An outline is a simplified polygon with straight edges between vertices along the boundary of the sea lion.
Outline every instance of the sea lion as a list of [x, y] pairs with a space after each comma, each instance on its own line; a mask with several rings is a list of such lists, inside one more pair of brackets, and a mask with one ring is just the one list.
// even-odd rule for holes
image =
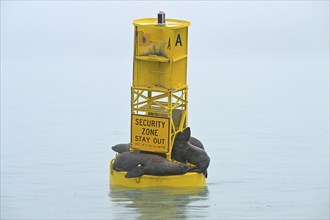
[[[126, 143], [128, 144], [118, 144], [112, 147], [112, 151], [113, 150], [118, 153], [120, 154], [125, 152], [129, 152], [130, 150], [130, 143]], [[143, 151], [135, 150], [135, 152], [144, 153], [146, 153], [160, 156], [166, 158], [166, 155], [162, 153], [153, 152]]]
[[[128, 152], [130, 149], [130, 143], [127, 143], [123, 144], [119, 144], [112, 146], [112, 150], [118, 153]], [[196, 138], [191, 136], [189, 139], [189, 142], [193, 145], [204, 150], [204, 147], [201, 141]], [[145, 153], [147, 153], [146, 151]]]
[[194, 137], [190, 136], [189, 140], [189, 144], [190, 143], [195, 146], [204, 150], [205, 150], [205, 149], [201, 141]]
[[206, 171], [208, 167], [210, 162], [210, 158], [204, 150], [189, 143], [189, 139], [191, 134], [190, 128], [188, 127], [183, 131], [178, 133], [175, 138], [174, 142], [171, 157], [172, 155], [172, 158], [179, 162], [184, 163], [190, 163], [196, 165], [196, 168], [192, 171], [203, 173], [207, 174], [206, 173]]
[[113, 164], [113, 169], [117, 171], [127, 171], [126, 178], [130, 178], [139, 177], [145, 174], [158, 176], [173, 175], [177, 175], [184, 174], [194, 168], [186, 164], [182, 164], [169, 161], [162, 157], [156, 155], [139, 153], [124, 152], [118, 156], [115, 160]]
[[128, 144], [118, 144], [114, 146], [112, 146], [112, 150], [121, 154], [121, 153], [128, 152], [130, 148], [130, 143], [126, 143]]

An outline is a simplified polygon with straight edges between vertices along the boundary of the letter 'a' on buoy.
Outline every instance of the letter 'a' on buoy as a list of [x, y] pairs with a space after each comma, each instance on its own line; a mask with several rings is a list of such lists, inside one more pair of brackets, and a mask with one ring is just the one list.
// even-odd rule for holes
[[[188, 96], [187, 71], [188, 27], [191, 25], [189, 21], [173, 19], [166, 19], [164, 12], [160, 11], [156, 18], [146, 18], [138, 19], [133, 21], [134, 29], [134, 56], [133, 81], [131, 89], [131, 122], [130, 151], [135, 153], [144, 152], [162, 155], [166, 160], [173, 161], [171, 157], [174, 140], [177, 133], [181, 132], [188, 127]], [[178, 175], [144, 175], [133, 178], [126, 178], [127, 171], [118, 171], [113, 169], [113, 164], [116, 158], [113, 158], [110, 162], [110, 187], [117, 187], [143, 188], [154, 187], [204, 187], [206, 184], [206, 178], [203, 173], [193, 172], [188, 172]]]

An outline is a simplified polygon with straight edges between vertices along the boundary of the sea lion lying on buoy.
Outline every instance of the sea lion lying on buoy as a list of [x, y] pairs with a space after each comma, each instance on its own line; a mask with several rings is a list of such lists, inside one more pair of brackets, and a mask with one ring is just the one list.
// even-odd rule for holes
[[114, 146], [112, 146], [112, 150], [121, 154], [121, 153], [128, 152], [130, 148], [130, 143], [126, 143], [128, 144], [118, 144]]
[[[120, 154], [126, 152], [128, 152], [130, 149], [130, 143], [127, 143], [123, 144], [118, 144], [111, 147], [113, 151], [114, 151]], [[201, 141], [196, 138], [191, 136], [189, 139], [189, 142], [193, 145], [204, 150], [204, 147]]]
[[196, 168], [192, 171], [203, 173], [207, 174], [206, 173], [206, 171], [208, 167], [210, 162], [210, 158], [204, 150], [189, 143], [191, 132], [189, 127], [188, 127], [183, 131], [178, 133], [175, 138], [172, 151], [172, 158], [179, 162], [183, 163], [187, 163], [187, 162], [191, 164], [196, 165]]
[[175, 175], [179, 175], [184, 174], [192, 169], [192, 167], [186, 164], [182, 164], [169, 161], [162, 157], [156, 155], [139, 153], [124, 152], [118, 156], [115, 160], [113, 164], [113, 169], [117, 171], [127, 171], [126, 178], [130, 178], [139, 177], [145, 174], [158, 176]]
[[[126, 143], [128, 144], [118, 144], [112, 147], [112, 151], [113, 150], [118, 153], [120, 154], [125, 152], [129, 152], [130, 150], [130, 143]], [[155, 152], [139, 151], [137, 152], [142, 153], [146, 153], [160, 156], [166, 158], [166, 156], [164, 154]]]

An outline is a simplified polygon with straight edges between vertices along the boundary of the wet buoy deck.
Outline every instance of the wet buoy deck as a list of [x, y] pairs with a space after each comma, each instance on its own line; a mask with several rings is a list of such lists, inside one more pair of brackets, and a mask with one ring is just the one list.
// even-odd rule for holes
[[162, 176], [144, 175], [140, 177], [134, 178], [126, 178], [125, 176], [127, 172], [113, 170], [112, 166], [114, 159], [110, 161], [110, 187], [122, 187], [141, 188], [164, 187], [204, 187], [206, 184], [206, 180], [205, 176], [201, 173], [191, 172], [181, 175]]

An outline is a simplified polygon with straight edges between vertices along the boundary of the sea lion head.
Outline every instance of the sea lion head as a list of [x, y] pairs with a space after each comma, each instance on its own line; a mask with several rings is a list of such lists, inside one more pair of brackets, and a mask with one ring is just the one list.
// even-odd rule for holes
[[113, 151], [114, 151], [121, 154], [121, 153], [128, 152], [130, 148], [130, 143], [126, 143], [128, 144], [118, 144], [114, 146], [111, 147]]
[[188, 142], [191, 135], [190, 127], [187, 127], [187, 128], [183, 130], [184, 131], [178, 133], [176, 136], [175, 141], [179, 141]]

